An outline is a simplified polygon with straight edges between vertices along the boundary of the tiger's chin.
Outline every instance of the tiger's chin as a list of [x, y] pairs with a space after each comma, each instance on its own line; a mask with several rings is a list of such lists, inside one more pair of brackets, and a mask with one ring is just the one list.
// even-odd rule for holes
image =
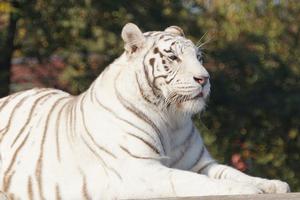
[[202, 99], [196, 99], [189, 102], [185, 102], [184, 101], [183, 106], [185, 110], [185, 112], [189, 113], [193, 115], [194, 114], [196, 114], [204, 110], [206, 106], [206, 102], [205, 99], [201, 98]]
[[204, 110], [206, 106], [206, 98], [198, 98], [196, 99], [190, 100], [176, 104], [176, 108], [179, 112], [184, 114], [193, 115], [198, 113]]

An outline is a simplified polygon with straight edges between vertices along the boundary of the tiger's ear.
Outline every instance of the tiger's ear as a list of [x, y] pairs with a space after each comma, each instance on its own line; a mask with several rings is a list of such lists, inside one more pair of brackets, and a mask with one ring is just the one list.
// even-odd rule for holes
[[128, 23], [123, 27], [121, 35], [125, 43], [125, 45], [124, 47], [127, 52], [133, 53], [140, 49], [143, 45], [145, 42], [145, 37], [144, 37], [142, 32], [141, 31], [135, 24], [131, 23]]
[[163, 31], [174, 34], [184, 37], [185, 37], [185, 35], [183, 31], [180, 27], [176, 26], [169, 26], [171, 27], [168, 27]]

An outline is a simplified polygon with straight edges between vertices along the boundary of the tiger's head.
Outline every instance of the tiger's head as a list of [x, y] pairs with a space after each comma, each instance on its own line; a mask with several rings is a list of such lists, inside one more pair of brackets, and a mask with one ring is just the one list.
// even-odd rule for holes
[[210, 92], [210, 87], [209, 74], [202, 64], [202, 57], [201, 52], [193, 43], [193, 42], [185, 37], [182, 29], [176, 26], [171, 26], [162, 31], [155, 31], [143, 33], [135, 24], [129, 23], [124, 26], [122, 32], [122, 37], [125, 43], [125, 55], [127, 60], [134, 65], [134, 70], [136, 70], [136, 77], [139, 87], [140, 92], [145, 100], [152, 104], [161, 105], [161, 109], [171, 110], [176, 112], [194, 114], [200, 112], [205, 107], [205, 103]]

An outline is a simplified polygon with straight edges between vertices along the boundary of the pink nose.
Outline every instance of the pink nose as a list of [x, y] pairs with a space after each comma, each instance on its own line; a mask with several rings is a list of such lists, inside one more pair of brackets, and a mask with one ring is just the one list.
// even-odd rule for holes
[[205, 86], [207, 84], [209, 77], [201, 76], [197, 77], [193, 77], [195, 81], [201, 85], [201, 86]]

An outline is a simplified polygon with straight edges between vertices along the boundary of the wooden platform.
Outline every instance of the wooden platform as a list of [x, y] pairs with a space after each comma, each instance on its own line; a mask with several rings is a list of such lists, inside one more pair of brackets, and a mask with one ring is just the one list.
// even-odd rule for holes
[[[300, 200], [300, 192], [298, 193], [276, 194], [269, 194], [249, 195], [240, 195], [220, 196], [208, 196], [190, 197], [179, 197], [165, 198], [147, 199], [148, 200]], [[0, 191], [0, 200], [9, 200], [9, 199], [5, 194]], [[142, 199], [145, 200], [147, 200], [146, 199]]]
[[[240, 195], [220, 196], [210, 196], [194, 197], [170, 198], [163, 198], [159, 200], [299, 200], [300, 200], [300, 193], [288, 193], [286, 194], [269, 194], [249, 195]], [[159, 199], [150, 199], [153, 200], [157, 200]]]

